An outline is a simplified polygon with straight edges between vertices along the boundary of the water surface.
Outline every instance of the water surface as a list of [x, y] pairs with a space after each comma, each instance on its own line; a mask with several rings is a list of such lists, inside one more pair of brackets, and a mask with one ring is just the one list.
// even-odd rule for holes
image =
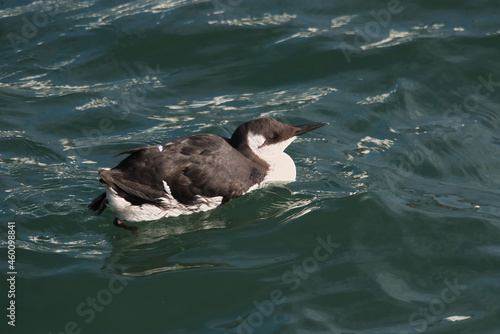
[[[3, 1], [0, 5], [0, 156], [2, 267], [7, 274], [8, 222], [16, 222], [16, 327], [10, 327], [4, 314], [1, 326], [10, 333], [494, 333], [500, 331], [500, 68], [499, 64], [500, 26], [496, 1], [263, 1], [259, 0], [53, 1]], [[110, 211], [96, 218], [85, 206], [102, 190], [95, 170], [114, 166], [121, 160], [113, 155], [136, 147], [158, 144], [197, 133], [210, 133], [228, 137], [241, 122], [267, 115], [287, 123], [327, 122], [331, 125], [311, 132], [286, 149], [297, 165], [297, 181], [284, 187], [269, 187], [250, 193], [209, 212], [139, 224], [142, 232], [136, 236], [114, 227]], [[2, 292], [2, 305], [8, 305], [9, 298]]]

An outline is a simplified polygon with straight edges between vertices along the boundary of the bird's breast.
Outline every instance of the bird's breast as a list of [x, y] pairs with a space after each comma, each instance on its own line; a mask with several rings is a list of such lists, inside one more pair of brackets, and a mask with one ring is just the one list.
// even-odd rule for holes
[[279, 154], [281, 155], [276, 155], [272, 160], [268, 161], [270, 166], [266, 176], [263, 182], [276, 182], [285, 183], [292, 182], [296, 180], [296, 168], [295, 164], [290, 156], [285, 153]]

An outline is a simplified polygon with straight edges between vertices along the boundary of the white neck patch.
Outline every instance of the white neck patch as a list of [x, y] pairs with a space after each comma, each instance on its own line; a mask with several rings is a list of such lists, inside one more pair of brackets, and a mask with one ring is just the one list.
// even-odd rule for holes
[[290, 138], [289, 139], [275, 144], [265, 145], [264, 144], [266, 140], [264, 136], [250, 132], [247, 139], [249, 147], [258, 157], [267, 162], [271, 166], [263, 182], [290, 182], [295, 181], [296, 175], [296, 169], [293, 161], [284, 151], [296, 138], [295, 136]]

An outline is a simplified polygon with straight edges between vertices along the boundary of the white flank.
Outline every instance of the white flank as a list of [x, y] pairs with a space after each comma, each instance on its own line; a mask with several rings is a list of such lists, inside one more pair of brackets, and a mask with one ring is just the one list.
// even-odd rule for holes
[[108, 206], [114, 213], [117, 218], [123, 221], [136, 222], [142, 221], [157, 220], [164, 217], [174, 217], [185, 214], [191, 214], [197, 212], [210, 210], [216, 207], [222, 203], [222, 196], [206, 198], [201, 196], [195, 196], [195, 203], [190, 205], [185, 205], [178, 202], [170, 193], [170, 188], [167, 183], [163, 181], [163, 185], [166, 192], [164, 197], [161, 198], [162, 204], [161, 206], [151, 204], [133, 205], [120, 196], [112, 189], [106, 187], [106, 191], [108, 202]]
[[248, 136], [248, 143], [253, 152], [260, 158], [267, 162], [271, 166], [263, 182], [293, 182], [296, 178], [296, 168], [294, 163], [290, 156], [283, 151], [297, 138], [295, 136], [285, 141], [270, 145], [264, 145], [266, 140], [265, 137], [259, 134], [255, 134], [250, 132]]
[[161, 153], [163, 150], [163, 145], [158, 145], [158, 148]]

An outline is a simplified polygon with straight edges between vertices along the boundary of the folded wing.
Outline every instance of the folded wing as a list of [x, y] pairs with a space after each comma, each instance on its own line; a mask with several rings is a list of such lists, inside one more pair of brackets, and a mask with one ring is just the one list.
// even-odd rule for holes
[[214, 135], [204, 134], [173, 141], [165, 145], [145, 147], [121, 153], [130, 155], [112, 170], [99, 170], [101, 181], [130, 203], [137, 205], [148, 203], [160, 205], [164, 196], [171, 195], [180, 203], [188, 205], [194, 203], [198, 196], [209, 197], [221, 196], [224, 202], [244, 194], [250, 187], [263, 181], [265, 176], [256, 164], [231, 147], [225, 139]]

